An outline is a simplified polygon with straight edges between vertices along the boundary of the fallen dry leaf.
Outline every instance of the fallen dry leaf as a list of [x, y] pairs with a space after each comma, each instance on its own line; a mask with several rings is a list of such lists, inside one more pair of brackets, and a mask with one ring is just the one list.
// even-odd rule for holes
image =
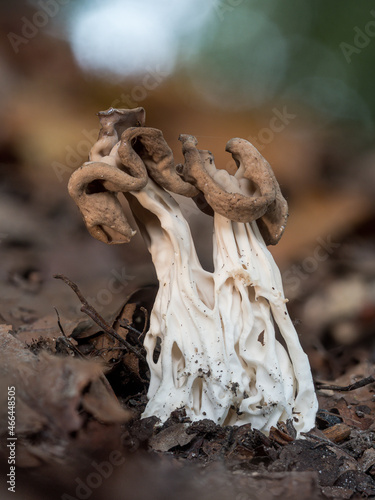
[[345, 424], [339, 423], [325, 429], [323, 431], [324, 436], [331, 441], [335, 443], [338, 443], [343, 441], [350, 436], [351, 432], [351, 428]]
[[191, 442], [194, 439], [195, 435], [186, 433], [186, 424], [180, 423], [168, 427], [152, 437], [149, 442], [150, 447], [157, 451], [161, 451], [165, 452], [177, 446], [184, 446]]
[[67, 450], [74, 440], [77, 433], [86, 427], [88, 421], [93, 419], [106, 424], [103, 428], [102, 441], [110, 441], [107, 432], [130, 418], [130, 412], [122, 409], [112, 390], [104, 380], [101, 366], [97, 363], [66, 357], [55, 356], [42, 352], [37, 356], [32, 353], [11, 333], [10, 325], [3, 325], [0, 329], [0, 345], [1, 403], [0, 435], [7, 434], [7, 420], [6, 409], [7, 387], [14, 386], [16, 395], [16, 434], [18, 439], [17, 462], [18, 466], [30, 466], [53, 460], [66, 460]]

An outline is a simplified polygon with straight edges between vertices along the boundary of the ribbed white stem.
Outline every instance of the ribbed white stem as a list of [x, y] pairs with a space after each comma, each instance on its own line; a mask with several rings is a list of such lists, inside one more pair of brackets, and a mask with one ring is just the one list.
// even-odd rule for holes
[[[266, 432], [279, 421], [292, 418], [297, 432], [306, 431], [313, 427], [317, 405], [309, 364], [287, 311], [279, 271], [258, 230], [256, 223], [246, 224], [233, 222], [219, 215], [214, 217], [214, 273], [208, 273], [200, 265], [188, 225], [175, 200], [150, 179], [146, 187], [140, 192], [132, 192], [138, 203], [131, 206], [136, 216], [142, 214], [142, 232], [149, 247], [159, 280], [159, 289], [151, 315], [151, 324], [145, 340], [151, 376], [151, 382], [148, 394], [149, 400], [143, 417], [154, 415], [165, 421], [176, 408], [184, 407], [192, 421], [209, 418], [220, 424], [237, 424], [252, 423], [253, 427]], [[156, 363], [152, 360], [158, 337], [161, 341], [161, 353]], [[278, 326], [286, 348], [276, 339], [274, 322]]]

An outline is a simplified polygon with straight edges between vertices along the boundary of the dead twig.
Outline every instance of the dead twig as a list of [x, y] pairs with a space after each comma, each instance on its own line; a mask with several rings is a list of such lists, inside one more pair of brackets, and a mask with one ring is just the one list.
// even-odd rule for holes
[[143, 347], [143, 341], [145, 336], [147, 332], [148, 320], [148, 312], [144, 307], [140, 307], [140, 309], [144, 315], [144, 319], [145, 321], [143, 329], [143, 331], [141, 332], [130, 324], [129, 320], [123, 318], [120, 322], [120, 327], [132, 332], [136, 334], [137, 335], [136, 339], [138, 344]]
[[[58, 338], [58, 340], [74, 353], [77, 356], [86, 360], [86, 356], [80, 352], [77, 348], [66, 335], [61, 323], [60, 316], [57, 308], [54, 308], [57, 316], [59, 328], [63, 336]], [[116, 397], [114, 392], [111, 386], [105, 376], [101, 374], [100, 379], [101, 381], [112, 396]], [[61, 275], [56, 275], [55, 278], [60, 279], [66, 279]], [[66, 278], [68, 281], [70, 279]], [[77, 289], [79, 291], [78, 286]]]
[[142, 343], [147, 332], [147, 328], [148, 324], [149, 316], [147, 309], [144, 307], [140, 307], [140, 309], [143, 313], [145, 322], [144, 323], [144, 327], [142, 333], [139, 338]]
[[347, 386], [341, 387], [343, 386], [330, 385], [326, 385], [322, 382], [316, 381], [316, 385], [318, 390], [327, 390], [347, 392], [358, 389], [375, 382], [375, 377], [372, 375], [370, 376], [362, 379], [354, 383]]
[[54, 307], [57, 316], [57, 320], [60, 331], [62, 334], [62, 338], [61, 335], [58, 339], [58, 341], [62, 343], [65, 347], [69, 349], [75, 354], [79, 357], [84, 358], [86, 357], [76, 348], [76, 347], [66, 335], [61, 323], [61, 321], [59, 313], [56, 307]]
[[141, 332], [131, 325], [129, 321], [126, 319], [124, 319], [120, 321], [120, 327], [127, 330], [131, 331], [137, 335], [137, 340], [142, 334], [142, 332]]
[[66, 336], [66, 335], [63, 329], [61, 322], [59, 313], [56, 307], [54, 307], [54, 309], [56, 313], [57, 317], [57, 321], [60, 331], [65, 338]]
[[82, 294], [77, 285], [64, 275], [54, 275], [54, 279], [60, 279], [66, 283], [75, 293], [79, 299], [82, 304], [81, 311], [88, 315], [97, 325], [101, 327], [106, 334], [115, 339], [126, 347], [128, 351], [132, 352], [136, 356], [141, 360], [145, 362], [145, 356], [141, 353], [135, 347], [130, 344], [124, 339], [105, 321], [103, 317], [99, 315], [95, 309], [89, 304]]

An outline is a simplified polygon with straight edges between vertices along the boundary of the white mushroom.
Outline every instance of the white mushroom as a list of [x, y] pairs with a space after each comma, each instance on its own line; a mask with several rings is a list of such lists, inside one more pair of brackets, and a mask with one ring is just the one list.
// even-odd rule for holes
[[[206, 417], [220, 424], [240, 425], [248, 422], [265, 433], [280, 421], [292, 419], [298, 434], [314, 427], [317, 402], [308, 360], [300, 345], [298, 336], [288, 314], [279, 271], [265, 244], [276, 244], [284, 229], [287, 216], [287, 206], [270, 166], [252, 145], [241, 139], [232, 139], [227, 146], [239, 167], [235, 176], [216, 170], [211, 153], [196, 149], [196, 139], [191, 136], [181, 136], [186, 165], [174, 166], [172, 154], [159, 131], [143, 127], [126, 129], [111, 153], [122, 166], [121, 186], [116, 187], [116, 180], [112, 173], [114, 162], [110, 161], [100, 177], [103, 190], [124, 192], [151, 254], [159, 282], [159, 288], [150, 319], [150, 328], [144, 340], [151, 377], [147, 404], [143, 417], [155, 415], [164, 422], [176, 408], [184, 407], [192, 422]], [[205, 198], [208, 211], [214, 210], [214, 270], [211, 274], [202, 268], [196, 253], [189, 226], [176, 201], [165, 189], [187, 196]], [[82, 193], [75, 199], [79, 205], [83, 191], [85, 208], [90, 205], [90, 196], [98, 195], [84, 189], [85, 179], [92, 183], [89, 164], [70, 181], [71, 194]], [[128, 238], [130, 233], [119, 213], [118, 224], [114, 219], [113, 227]], [[142, 181], [130, 182], [128, 189], [122, 184], [132, 171], [141, 173]], [[148, 174], [146, 183], [142, 169], [132, 164], [140, 164], [140, 159]], [[102, 157], [100, 163], [93, 162], [97, 169], [107, 160]], [[101, 213], [107, 213], [104, 223], [108, 224], [108, 213], [103, 205]], [[276, 337], [278, 328], [285, 347]], [[160, 345], [160, 356], [156, 359], [155, 352]], [[93, 217], [97, 229], [99, 217]]]

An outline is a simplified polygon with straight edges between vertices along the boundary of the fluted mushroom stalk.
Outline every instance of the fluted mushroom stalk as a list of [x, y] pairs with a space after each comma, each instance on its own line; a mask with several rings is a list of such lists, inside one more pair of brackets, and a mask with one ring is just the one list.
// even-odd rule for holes
[[[117, 193], [124, 193], [151, 254], [159, 282], [159, 289], [150, 318], [150, 327], [144, 341], [151, 377], [144, 417], [154, 415], [164, 422], [176, 408], [183, 407], [191, 421], [207, 418], [221, 424], [239, 425], [247, 422], [265, 432], [280, 421], [292, 420], [298, 434], [313, 428], [317, 404], [309, 364], [288, 314], [279, 271], [266, 245], [277, 243], [284, 229], [287, 216], [287, 206], [270, 166], [252, 145], [241, 139], [231, 139], [226, 148], [237, 162], [238, 170], [234, 176], [223, 170], [217, 170], [211, 152], [197, 149], [197, 141], [193, 136], [181, 135], [185, 164], [175, 166], [172, 153], [159, 130], [143, 127], [134, 127], [134, 117], [138, 112], [115, 110], [107, 113], [110, 119], [102, 126], [107, 128], [93, 149], [96, 161], [87, 163], [71, 176], [69, 191], [78, 205], [92, 235], [106, 242], [128, 241], [132, 233], [117, 198]], [[207, 212], [214, 212], [214, 272], [208, 272], [200, 265], [188, 224], [174, 198], [167, 191], [191, 197]], [[279, 329], [284, 345], [276, 337], [276, 324]], [[110, 237], [110, 229], [122, 237]], [[116, 130], [117, 118], [123, 124]], [[160, 343], [160, 356], [155, 357]]]

